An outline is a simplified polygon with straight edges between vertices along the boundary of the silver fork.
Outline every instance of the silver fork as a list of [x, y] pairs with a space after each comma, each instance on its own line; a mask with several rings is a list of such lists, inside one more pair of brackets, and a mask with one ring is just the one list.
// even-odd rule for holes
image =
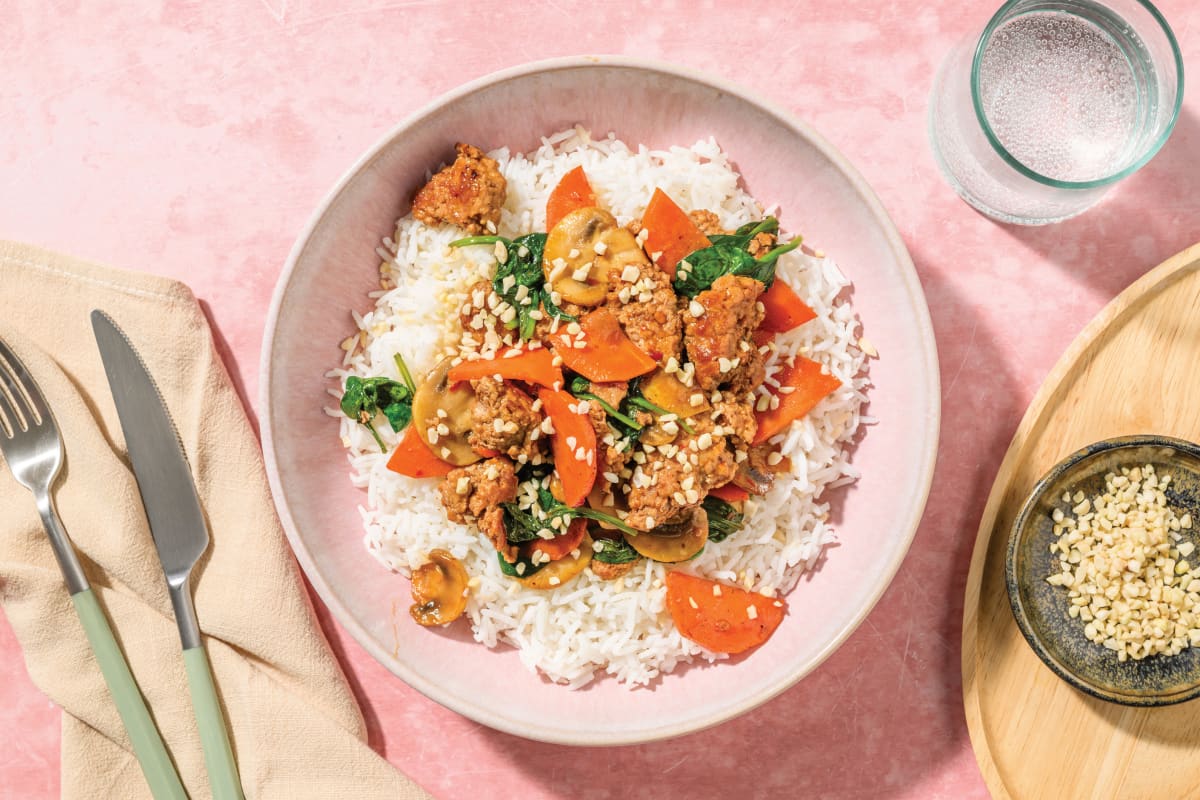
[[40, 389], [26, 368], [4, 341], [0, 339], [0, 452], [16, 480], [33, 493], [40, 516], [63, 574], [74, 605], [154, 797], [186, 800], [187, 795], [105, 616], [91, 588], [56, 510], [52, 489], [62, 467], [63, 449], [58, 428]]

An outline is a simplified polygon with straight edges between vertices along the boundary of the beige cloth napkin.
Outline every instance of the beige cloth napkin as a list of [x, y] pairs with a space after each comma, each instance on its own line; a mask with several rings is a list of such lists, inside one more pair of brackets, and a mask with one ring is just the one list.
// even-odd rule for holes
[[[215, 352], [206, 320], [188, 287], [168, 279], [104, 268], [25, 246], [0, 242], [0, 336], [14, 349], [43, 388], [61, 431], [67, 460], [55, 492], [59, 511], [192, 799], [211, 797], [167, 590], [125, 452], [123, 436], [90, 327], [89, 310], [102, 308], [128, 333], [153, 375], [181, 434], [210, 526], [212, 545], [193, 576], [196, 606], [247, 798], [422, 798], [429, 797], [368, 747], [365, 723], [345, 678], [317, 622], [271, 502], [258, 444], [224, 366]], [[31, 496], [0, 464], [0, 603], [22, 646], [28, 671], [36, 684], [63, 709], [62, 792], [63, 798], [143, 798], [150, 794], [72, 606]]]

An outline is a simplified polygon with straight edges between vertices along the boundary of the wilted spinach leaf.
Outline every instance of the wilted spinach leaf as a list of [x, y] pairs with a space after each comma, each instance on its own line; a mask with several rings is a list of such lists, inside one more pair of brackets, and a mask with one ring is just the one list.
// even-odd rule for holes
[[[505, 575], [516, 578], [526, 578], [542, 569], [550, 562], [546, 562], [535, 565], [526, 556], [519, 556], [517, 562], [511, 564], [507, 562], [502, 554], [497, 551], [497, 556], [501, 570]], [[524, 563], [524, 569], [518, 573], [517, 566]]]
[[730, 504], [719, 498], [709, 495], [703, 501], [702, 506], [707, 513], [709, 530], [708, 541], [719, 542], [741, 529], [745, 514], [740, 513]]
[[740, 227], [732, 234], [716, 234], [707, 236], [711, 244], [731, 244], [742, 249], [746, 249], [754, 238], [761, 233], [777, 234], [779, 227], [778, 220], [772, 215], [760, 221], [752, 221]]
[[747, 249], [755, 236], [761, 233], [777, 233], [779, 226], [777, 218], [769, 217], [761, 221], [749, 223], [740, 227], [734, 234], [722, 234], [710, 236], [710, 246], [692, 253], [680, 262], [674, 284], [677, 293], [691, 298], [710, 288], [715, 280], [725, 274], [732, 274], [756, 279], [769, 288], [773, 282], [775, 274], [775, 264], [780, 256], [800, 246], [801, 238], [797, 236], [786, 244], [778, 246], [758, 259], [752, 256]]
[[517, 544], [539, 538], [538, 533], [542, 528], [548, 527], [548, 521], [539, 521], [530, 512], [520, 509], [516, 503], [503, 503], [502, 507], [504, 511], [504, 522], [507, 540], [511, 544]]
[[527, 510], [521, 508], [515, 503], [503, 503], [506, 538], [510, 544], [518, 544], [540, 538], [539, 532], [544, 529], [558, 530], [551, 524], [554, 519], [562, 518], [568, 523], [574, 519], [580, 517], [606, 522], [619, 530], [635, 536], [638, 532], [619, 519], [600, 511], [586, 507], [573, 508], [558, 501], [538, 476], [536, 490], [538, 501], [536, 507]]
[[610, 425], [623, 437], [634, 435], [644, 427], [636, 421], [631, 414], [624, 413], [590, 391], [591, 385], [587, 378], [576, 376], [569, 385], [570, 393], [577, 398], [595, 402], [605, 411]]
[[622, 564], [639, 560], [641, 556], [623, 538], [596, 540], [593, 556], [594, 560], [611, 564]]
[[387, 448], [372, 423], [377, 414], [383, 413], [394, 432], [400, 432], [410, 423], [412, 416], [412, 402], [415, 391], [415, 386], [400, 355], [396, 353], [395, 360], [405, 381], [401, 383], [385, 377], [362, 378], [358, 376], [349, 376], [346, 380], [344, 392], [340, 402], [341, 409], [345, 415], [367, 428], [371, 433], [382, 451]]
[[[537, 320], [530, 314], [541, 307], [544, 313], [568, 321], [574, 321], [575, 317], [564, 312], [551, 300], [550, 293], [545, 289], [542, 265], [547, 234], [543, 233], [530, 233], [511, 240], [498, 236], [473, 236], [451, 242], [451, 247], [503, 243], [505, 250], [505, 259], [498, 262], [493, 281], [493, 291], [517, 311], [516, 317], [504, 325], [510, 329], [517, 329], [523, 341], [533, 337]], [[520, 287], [525, 287], [524, 298], [518, 299]]]

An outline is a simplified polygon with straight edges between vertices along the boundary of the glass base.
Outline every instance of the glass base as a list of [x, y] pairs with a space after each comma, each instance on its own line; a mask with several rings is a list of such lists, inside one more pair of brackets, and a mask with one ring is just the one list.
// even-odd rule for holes
[[961, 199], [977, 211], [994, 220], [1008, 224], [1027, 226], [1038, 226], [1051, 224], [1073, 218], [1091, 208], [1095, 203], [1053, 216], [1018, 216], [991, 206], [968, 191], [957, 179], [948, 166], [938, 146], [938, 140], [934, 132], [934, 118], [932, 104], [928, 118], [928, 135], [934, 159], [944, 179]]

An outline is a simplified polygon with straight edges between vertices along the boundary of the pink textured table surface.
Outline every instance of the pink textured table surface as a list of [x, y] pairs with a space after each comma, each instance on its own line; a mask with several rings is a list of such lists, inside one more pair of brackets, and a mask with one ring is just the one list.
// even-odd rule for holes
[[[376, 749], [439, 797], [691, 797], [969, 798], [987, 796], [972, 755], [962, 712], [959, 660], [962, 595], [975, 530], [988, 489], [1016, 424], [1044, 375], [1083, 324], [1134, 277], [1200, 238], [1200, 106], [1190, 90], [1176, 132], [1158, 158], [1083, 217], [1050, 228], [1020, 229], [996, 225], [961, 204], [937, 174], [925, 137], [931, 76], [952, 42], [983, 23], [995, 4], [872, 0], [737, 5], [648, 3], [624, 9], [532, 1], [509, 13], [470, 4], [355, 0], [164, 0], [141, 3], [8, 1], [0, 7], [0, 233], [88, 258], [185, 279], [206, 305], [228, 364], [251, 407], [256, 404], [258, 359], [269, 296], [292, 242], [322, 195], [363, 150], [406, 113], [468, 79], [528, 60], [585, 52], [610, 52], [662, 58], [723, 75], [797, 112], [846, 154], [878, 192], [910, 248], [928, 297], [940, 349], [944, 408], [940, 459], [927, 513], [906, 562], [875, 610], [850, 640], [815, 673], [766, 706], [710, 731], [647, 746], [586, 751], [529, 742], [480, 727], [428, 701], [377, 665], [322, 609], [322, 620], [362, 703]], [[11, 629], [0, 620], [0, 798], [46, 798], [58, 795], [59, 713], [30, 682]], [[1200, 64], [1200, 7], [1188, 0], [1160, 2], [1193, 68]]]

